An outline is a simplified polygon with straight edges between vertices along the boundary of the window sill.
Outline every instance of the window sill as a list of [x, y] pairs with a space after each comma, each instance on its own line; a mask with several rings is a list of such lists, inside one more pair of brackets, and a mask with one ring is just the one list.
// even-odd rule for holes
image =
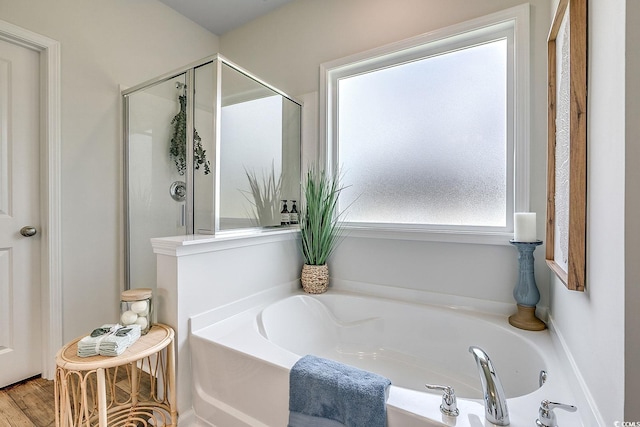
[[451, 243], [480, 244], [489, 245], [510, 245], [509, 240], [513, 239], [513, 233], [503, 232], [479, 231], [437, 230], [429, 230], [417, 228], [411, 228], [407, 227], [399, 228], [379, 226], [356, 226], [344, 224], [345, 236], [349, 237], [368, 238], [403, 240], [412, 240]]

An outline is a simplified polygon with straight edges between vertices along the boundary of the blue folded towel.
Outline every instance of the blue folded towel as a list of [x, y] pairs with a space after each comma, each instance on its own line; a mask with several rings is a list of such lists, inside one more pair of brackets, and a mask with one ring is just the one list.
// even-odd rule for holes
[[391, 383], [388, 378], [334, 361], [308, 355], [300, 359], [292, 368], [290, 374], [290, 390], [289, 405], [290, 415], [288, 427], [386, 427], [386, 407], [387, 389]]

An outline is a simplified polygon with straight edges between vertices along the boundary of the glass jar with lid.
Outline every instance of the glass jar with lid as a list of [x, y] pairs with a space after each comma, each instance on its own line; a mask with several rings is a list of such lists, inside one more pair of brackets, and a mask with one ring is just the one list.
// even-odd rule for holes
[[126, 326], [134, 324], [140, 325], [142, 335], [147, 333], [151, 325], [153, 308], [152, 299], [152, 289], [148, 288], [138, 288], [124, 291], [121, 293], [120, 312], [120, 321], [122, 325]]

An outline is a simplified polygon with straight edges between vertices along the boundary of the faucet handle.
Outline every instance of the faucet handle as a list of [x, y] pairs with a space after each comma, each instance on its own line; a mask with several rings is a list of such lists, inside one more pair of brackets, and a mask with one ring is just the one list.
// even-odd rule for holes
[[574, 412], [578, 409], [576, 406], [565, 404], [560, 403], [552, 402], [548, 400], [542, 400], [539, 410], [539, 417], [536, 421], [537, 427], [557, 427], [556, 420], [556, 416], [553, 410], [556, 408], [566, 410], [570, 412]]
[[432, 390], [439, 390], [443, 392], [442, 399], [442, 403], [440, 407], [441, 412], [446, 415], [455, 417], [459, 415], [459, 411], [457, 407], [457, 401], [454, 389], [452, 387], [439, 385], [425, 384], [425, 388]]

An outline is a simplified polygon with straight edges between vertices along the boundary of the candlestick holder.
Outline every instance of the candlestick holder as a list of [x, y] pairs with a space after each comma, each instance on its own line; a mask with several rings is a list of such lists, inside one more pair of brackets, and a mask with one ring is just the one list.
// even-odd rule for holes
[[519, 274], [518, 283], [514, 289], [513, 294], [517, 304], [517, 313], [509, 317], [509, 323], [513, 326], [521, 329], [535, 331], [544, 330], [546, 326], [535, 314], [536, 305], [540, 299], [540, 295], [535, 281], [534, 270], [534, 260], [533, 253], [537, 246], [541, 245], [543, 242], [539, 240], [531, 242], [522, 242], [510, 240], [510, 243], [518, 248]]

